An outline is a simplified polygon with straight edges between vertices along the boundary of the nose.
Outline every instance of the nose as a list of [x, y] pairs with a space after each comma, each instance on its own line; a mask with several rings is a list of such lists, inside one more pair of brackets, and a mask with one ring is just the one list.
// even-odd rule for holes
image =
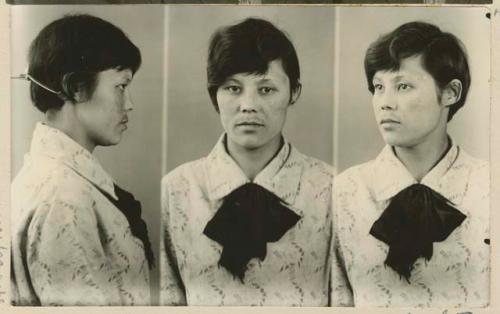
[[132, 99], [130, 93], [128, 89], [125, 89], [124, 96], [124, 110], [127, 111], [131, 111], [133, 108], [133, 104]]
[[386, 110], [395, 110], [397, 107], [397, 101], [395, 96], [394, 93], [389, 90], [386, 89], [386, 90], [379, 92], [373, 96], [373, 102], [377, 109]]
[[240, 102], [240, 111], [245, 112], [257, 112], [258, 108], [258, 97], [255, 92], [247, 89], [241, 96], [239, 100]]

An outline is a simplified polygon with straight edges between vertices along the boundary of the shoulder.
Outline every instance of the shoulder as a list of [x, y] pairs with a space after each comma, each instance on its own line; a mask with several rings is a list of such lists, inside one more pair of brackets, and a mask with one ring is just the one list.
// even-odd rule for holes
[[355, 190], [358, 186], [363, 185], [369, 184], [369, 180], [374, 176], [372, 175], [374, 164], [374, 160], [372, 160], [367, 162], [350, 167], [343, 171], [334, 178], [333, 182], [334, 192], [349, 191]]
[[[331, 204], [332, 187], [333, 177], [333, 170], [332, 166], [316, 158], [299, 153], [296, 149], [291, 152], [296, 155], [291, 157], [291, 163], [285, 164], [285, 168], [287, 165], [292, 165], [296, 162], [301, 163], [301, 169], [299, 183], [298, 195], [305, 200], [309, 200], [306, 202], [314, 202], [318, 201], [322, 204]], [[322, 207], [317, 203], [318, 209]], [[313, 206], [312, 203], [307, 206]]]
[[471, 172], [484, 175], [485, 174], [489, 174], [489, 162], [472, 156], [462, 149], [460, 149], [459, 157], [461, 161], [458, 165], [462, 165], [469, 168]]
[[57, 188], [54, 196], [57, 200], [81, 207], [87, 207], [92, 205], [95, 201], [92, 196], [96, 189], [93, 184], [69, 167], [62, 167], [54, 171], [52, 181], [50, 185]]
[[294, 153], [298, 155], [302, 162], [302, 177], [306, 180], [313, 180], [316, 184], [321, 185], [328, 184], [326, 185], [331, 185], [333, 179], [333, 175], [334, 171], [333, 167], [325, 162], [310, 156], [301, 153], [295, 149]]
[[206, 157], [204, 157], [199, 159], [182, 164], [175, 168], [165, 175], [163, 177], [161, 181], [162, 190], [164, 189], [181, 188], [194, 182], [202, 182], [205, 172], [205, 167]]
[[82, 177], [72, 169], [61, 165], [62, 166], [54, 167], [49, 171], [45, 172], [43, 176], [37, 178], [32, 186], [28, 185], [20, 186], [12, 190], [13, 208], [13, 214], [21, 221], [17, 222], [21, 224], [29, 223], [31, 229], [37, 226], [52, 230], [62, 228], [61, 226], [69, 225], [83, 227], [96, 224], [96, 217], [93, 211], [96, 205], [96, 201], [93, 195], [93, 187], [91, 183]]
[[52, 162], [46, 161], [43, 165], [35, 163], [21, 170], [20, 174], [15, 178], [12, 188], [12, 195], [14, 199], [20, 198], [33, 202], [40, 201], [38, 202], [61, 200], [80, 204], [87, 199], [92, 188], [92, 184], [70, 167], [62, 163]]
[[452, 166], [459, 170], [463, 167], [467, 169], [469, 186], [483, 191], [489, 191], [490, 175], [490, 167], [489, 162], [472, 156], [462, 149], [461, 148], [459, 155], [459, 160]]

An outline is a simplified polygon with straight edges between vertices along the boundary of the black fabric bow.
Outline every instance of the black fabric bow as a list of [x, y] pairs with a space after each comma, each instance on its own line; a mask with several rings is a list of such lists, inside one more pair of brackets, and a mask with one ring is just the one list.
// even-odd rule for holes
[[148, 235], [147, 225], [141, 217], [142, 208], [141, 207], [141, 203], [135, 199], [131, 193], [122, 189], [114, 183], [114, 190], [118, 200], [111, 197], [106, 193], [104, 193], [107, 197], [125, 216], [130, 226], [131, 234], [143, 242], [145, 254], [150, 269], [155, 266], [153, 250], [151, 248], [151, 244]]
[[267, 252], [267, 242], [276, 242], [291, 228], [298, 222], [301, 217], [282, 204], [282, 200], [271, 192], [254, 183], [248, 183], [236, 189], [224, 198], [223, 203], [214, 216], [207, 224], [203, 232], [207, 236], [224, 247], [218, 263], [243, 282], [244, 276], [249, 260], [256, 257], [263, 261]]
[[409, 282], [414, 262], [420, 257], [430, 260], [433, 254], [433, 242], [442, 242], [463, 222], [466, 216], [454, 207], [452, 203], [436, 191], [422, 184], [414, 184], [404, 189], [395, 195], [379, 218], [372, 226], [370, 234], [389, 245], [389, 251], [385, 263]]

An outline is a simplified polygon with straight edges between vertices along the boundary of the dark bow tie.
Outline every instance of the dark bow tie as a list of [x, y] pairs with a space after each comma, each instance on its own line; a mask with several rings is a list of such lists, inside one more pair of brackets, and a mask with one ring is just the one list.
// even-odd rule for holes
[[430, 260], [433, 254], [433, 242], [443, 242], [464, 220], [466, 216], [454, 207], [452, 203], [439, 193], [422, 184], [414, 184], [404, 189], [394, 196], [385, 210], [371, 228], [370, 234], [389, 245], [389, 251], [385, 263], [397, 272], [409, 282], [414, 262], [420, 257]]
[[301, 217], [283, 205], [283, 201], [271, 192], [254, 183], [248, 183], [235, 190], [225, 197], [221, 206], [205, 227], [204, 234], [224, 247], [218, 263], [243, 282], [244, 276], [249, 260], [256, 257], [263, 261], [267, 254], [267, 242], [276, 242], [291, 228], [298, 222]]
[[119, 200], [115, 200], [106, 193], [104, 193], [107, 197], [125, 216], [129, 224], [132, 235], [141, 240], [143, 244], [146, 258], [147, 259], [149, 268], [153, 268], [155, 264], [154, 261], [154, 256], [148, 234], [147, 226], [145, 222], [141, 217], [141, 203], [135, 199], [133, 195], [129, 192], [120, 188], [120, 187], [114, 184], [114, 191]]

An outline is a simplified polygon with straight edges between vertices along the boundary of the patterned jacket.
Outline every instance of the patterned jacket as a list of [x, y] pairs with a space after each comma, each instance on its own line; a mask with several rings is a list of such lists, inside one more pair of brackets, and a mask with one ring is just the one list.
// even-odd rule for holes
[[250, 181], [224, 148], [223, 135], [212, 151], [207, 157], [182, 165], [164, 177], [162, 183], [162, 236], [160, 254], [160, 304], [165, 305], [220, 305], [313, 306], [326, 306], [329, 302], [329, 277], [332, 271], [332, 262], [331, 247], [332, 241], [331, 202], [332, 168], [322, 162], [303, 155], [286, 142], [273, 160], [258, 174], [253, 182], [272, 192], [286, 202], [288, 207], [302, 217], [298, 223], [284, 234], [279, 241], [267, 244], [267, 255], [263, 262], [255, 258], [250, 260], [243, 283], [217, 264], [223, 247], [203, 234], [204, 227], [221, 205], [223, 198], [237, 188]]
[[373, 306], [438, 307], [471, 307], [486, 306], [489, 301], [489, 268], [490, 248], [488, 244], [489, 236], [489, 167], [487, 163], [471, 157], [457, 146], [453, 145], [448, 152], [430, 172], [426, 174], [420, 182], [438, 192], [452, 202], [456, 208], [467, 216], [463, 223], [452, 232], [445, 241], [433, 243], [433, 257], [427, 262], [422, 257], [415, 262], [409, 283], [389, 267], [383, 266], [388, 250], [388, 245], [369, 234], [370, 229], [375, 220], [379, 218], [393, 196], [405, 188], [417, 182], [395, 155], [391, 147], [386, 146], [375, 160], [350, 168], [334, 179], [334, 211], [335, 231], [339, 244], [337, 253], [343, 260], [353, 292], [353, 301], [356, 306]]
[[102, 191], [116, 199], [112, 179], [102, 168], [93, 155], [60, 131], [39, 123], [34, 130], [30, 153], [26, 156], [24, 165], [12, 184], [12, 262], [11, 271], [13, 304], [21, 305], [150, 305], [149, 271], [142, 242], [131, 234], [127, 219], [106, 197]]

